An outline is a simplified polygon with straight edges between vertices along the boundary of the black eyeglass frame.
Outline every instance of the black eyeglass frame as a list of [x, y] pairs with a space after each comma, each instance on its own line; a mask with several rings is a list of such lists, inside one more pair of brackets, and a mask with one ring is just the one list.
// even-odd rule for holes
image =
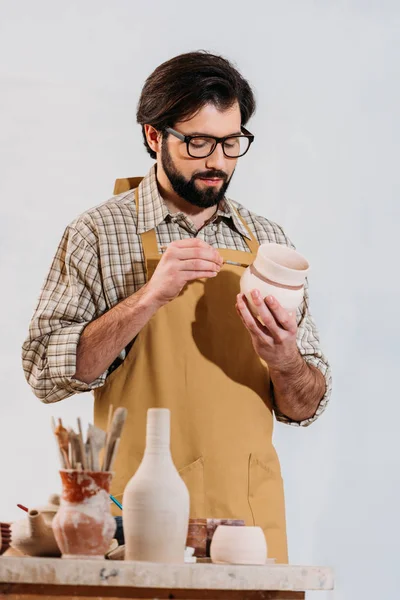
[[[173, 135], [182, 141], [186, 143], [188, 155], [192, 158], [199, 159], [207, 158], [209, 156], [214, 152], [218, 144], [221, 143], [224, 155], [228, 158], [233, 159], [239, 158], [244, 156], [248, 151], [250, 147], [254, 140], [255, 136], [252, 134], [242, 126], [241, 129], [243, 135], [230, 135], [222, 137], [217, 137], [209, 135], [185, 135], [179, 132], [172, 128], [168, 127], [164, 129], [164, 131]], [[205, 138], [215, 140], [215, 145], [213, 149], [206, 155], [201, 157], [192, 155], [189, 150], [189, 145], [192, 140], [197, 138], [201, 139]], [[249, 144], [247, 149], [243, 153], [236, 157], [229, 156], [225, 151], [224, 142], [229, 139], [236, 138], [240, 138], [244, 137], [249, 140]]]

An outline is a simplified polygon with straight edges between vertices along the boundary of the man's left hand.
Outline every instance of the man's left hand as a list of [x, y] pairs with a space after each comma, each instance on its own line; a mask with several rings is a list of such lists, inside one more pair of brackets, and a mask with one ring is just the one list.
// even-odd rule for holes
[[289, 312], [283, 308], [273, 296], [263, 299], [259, 290], [253, 290], [251, 294], [253, 302], [257, 308], [262, 324], [251, 312], [244, 294], [238, 294], [236, 308], [239, 315], [250, 334], [255, 352], [273, 369], [284, 369], [290, 366], [299, 356], [296, 340], [297, 327], [296, 318], [296, 311]]

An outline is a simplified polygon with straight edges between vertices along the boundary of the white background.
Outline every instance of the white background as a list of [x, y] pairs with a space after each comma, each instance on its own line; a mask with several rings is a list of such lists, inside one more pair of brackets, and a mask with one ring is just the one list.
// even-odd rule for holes
[[50, 493], [59, 490], [57, 458], [49, 424], [51, 414], [74, 426], [76, 416], [91, 420], [92, 395], [76, 396], [56, 405], [41, 405], [27, 386], [21, 369], [20, 350], [41, 285], [64, 227], [78, 214], [110, 197], [115, 177], [144, 175], [151, 165], [135, 121], [135, 108], [144, 80], [159, 63], [181, 52], [203, 48], [222, 54], [233, 60], [255, 88], [259, 109], [248, 127], [257, 137], [250, 154], [241, 161], [229, 194], [256, 212], [279, 222], [313, 266], [310, 280], [312, 309], [335, 374], [332, 404], [318, 422], [305, 429], [277, 425], [275, 438], [281, 458], [286, 487], [290, 556], [293, 563], [331, 565], [336, 571], [336, 592], [308, 594], [317, 600], [397, 600], [400, 592], [398, 561], [400, 469], [398, 430], [400, 411], [398, 385], [399, 293], [398, 245], [399, 211], [399, 46], [400, 4], [396, 1], [210, 1], [46, 0], [0, 1], [0, 168], [1, 288], [0, 520], [24, 517], [15, 504], [41, 505]]

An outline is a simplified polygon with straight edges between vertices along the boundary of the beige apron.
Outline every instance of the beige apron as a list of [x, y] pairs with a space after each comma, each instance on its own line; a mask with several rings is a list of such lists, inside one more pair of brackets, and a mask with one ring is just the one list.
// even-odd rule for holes
[[[109, 405], [127, 407], [128, 416], [116, 463], [112, 492], [121, 502], [124, 488], [141, 461], [145, 446], [146, 414], [150, 407], [163, 407], [171, 409], [171, 449], [173, 460], [189, 490], [191, 503], [190, 517], [243, 518], [247, 525], [260, 525], [264, 530], [268, 546], [268, 556], [282, 563], [287, 562], [287, 552], [283, 485], [278, 458], [272, 443], [273, 420], [268, 367], [255, 353], [249, 335], [235, 310], [236, 295], [239, 290], [239, 280], [244, 268], [254, 260], [258, 244], [242, 219], [252, 239], [246, 241], [251, 252], [220, 249], [223, 260], [239, 263], [243, 266], [224, 263], [218, 276], [210, 280], [202, 279], [189, 283], [176, 299], [161, 308], [140, 332], [122, 365], [109, 375], [103, 387], [95, 389], [95, 424], [105, 429]], [[155, 231], [151, 230], [141, 235], [148, 279], [150, 279], [160, 259]], [[139, 194], [136, 188], [136, 202], [138, 207]]]

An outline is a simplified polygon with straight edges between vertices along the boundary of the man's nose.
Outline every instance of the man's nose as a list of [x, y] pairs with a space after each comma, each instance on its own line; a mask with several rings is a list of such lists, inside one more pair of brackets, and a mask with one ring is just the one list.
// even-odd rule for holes
[[224, 154], [221, 143], [217, 145], [214, 151], [210, 156], [206, 158], [206, 168], [209, 169], [218, 170], [226, 172], [227, 170], [227, 159]]

